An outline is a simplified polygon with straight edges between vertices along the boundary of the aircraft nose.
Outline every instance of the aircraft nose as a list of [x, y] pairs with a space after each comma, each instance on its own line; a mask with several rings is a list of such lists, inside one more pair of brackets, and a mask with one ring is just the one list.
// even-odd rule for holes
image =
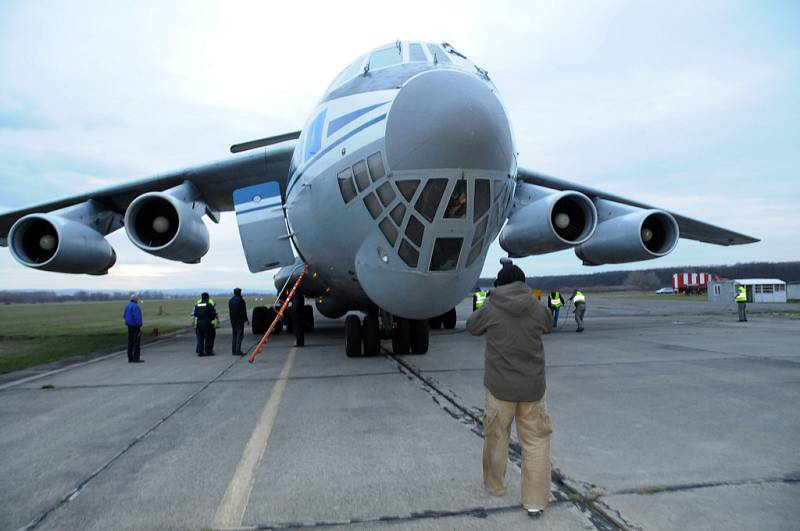
[[513, 143], [509, 121], [502, 104], [490, 86], [475, 75], [453, 70], [433, 70], [421, 74], [409, 80], [401, 89], [395, 99], [388, 114], [385, 137], [387, 161], [391, 171], [461, 168], [502, 171], [506, 175], [512, 166], [513, 156]]

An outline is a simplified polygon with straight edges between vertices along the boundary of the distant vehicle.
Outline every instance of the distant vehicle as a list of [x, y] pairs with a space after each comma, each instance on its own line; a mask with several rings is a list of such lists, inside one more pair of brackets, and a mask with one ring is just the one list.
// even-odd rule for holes
[[671, 294], [676, 293], [674, 289], [669, 287], [665, 287], [657, 290], [656, 289], [656, 294]]
[[715, 275], [713, 277], [708, 273], [673, 273], [672, 293], [689, 295], [706, 293], [707, 289], [707, 283], [711, 280], [720, 278]]

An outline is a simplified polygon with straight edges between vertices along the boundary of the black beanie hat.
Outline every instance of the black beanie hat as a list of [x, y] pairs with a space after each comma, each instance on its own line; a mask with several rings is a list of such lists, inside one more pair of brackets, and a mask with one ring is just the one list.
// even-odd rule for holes
[[497, 286], [501, 286], [519, 281], [525, 282], [526, 277], [523, 271], [517, 265], [508, 265], [510, 266], [505, 266], [498, 272], [497, 279]]

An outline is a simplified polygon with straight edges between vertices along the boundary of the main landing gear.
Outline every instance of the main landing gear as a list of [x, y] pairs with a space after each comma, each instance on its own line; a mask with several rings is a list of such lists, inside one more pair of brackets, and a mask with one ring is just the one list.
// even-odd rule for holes
[[393, 354], [426, 354], [429, 346], [428, 324], [427, 320], [412, 320], [381, 313], [381, 320], [376, 313], [368, 313], [362, 320], [355, 314], [348, 315], [345, 320], [345, 348], [347, 357], [374, 356], [380, 353], [380, 338], [391, 338]]

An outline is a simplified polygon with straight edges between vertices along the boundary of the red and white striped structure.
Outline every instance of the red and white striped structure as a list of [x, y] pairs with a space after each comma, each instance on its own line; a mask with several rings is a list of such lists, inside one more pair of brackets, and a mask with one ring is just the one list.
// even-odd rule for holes
[[693, 291], [706, 291], [708, 282], [713, 279], [709, 273], [673, 273], [673, 287], [676, 291], [681, 292], [689, 289]]

